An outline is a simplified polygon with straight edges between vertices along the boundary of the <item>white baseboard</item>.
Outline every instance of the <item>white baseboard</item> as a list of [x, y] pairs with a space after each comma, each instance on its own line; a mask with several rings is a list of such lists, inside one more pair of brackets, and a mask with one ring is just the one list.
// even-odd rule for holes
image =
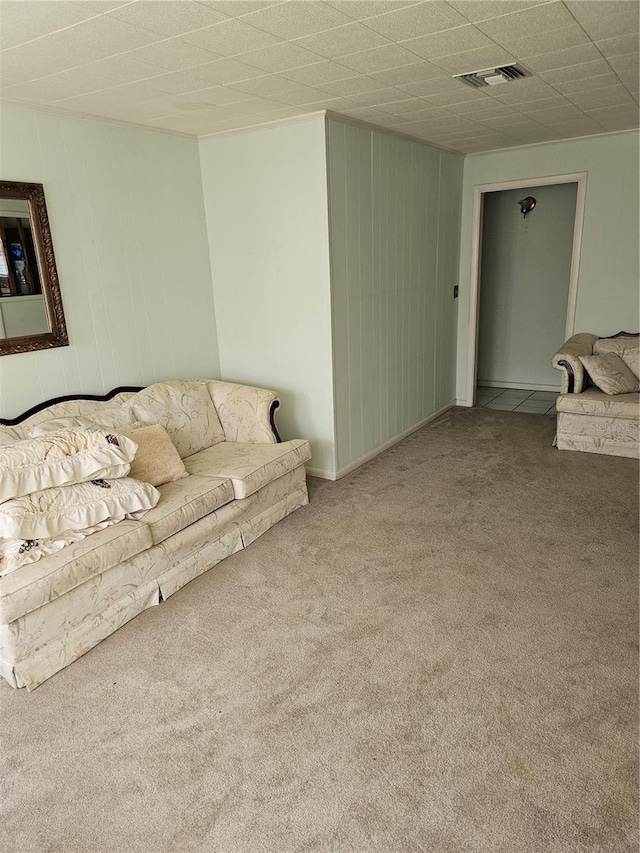
[[455, 406], [469, 407], [473, 405], [466, 400], [464, 399], [456, 399], [455, 402]]
[[540, 391], [547, 391], [560, 393], [560, 386], [558, 385], [539, 384], [531, 383], [504, 382], [483, 380], [477, 380], [477, 386], [523, 390]]
[[402, 432], [400, 432], [371, 451], [343, 468], [341, 468], [334, 474], [322, 473], [317, 469], [307, 467], [307, 471], [315, 477], [323, 477], [327, 480], [338, 480], [354, 471], [366, 462], [388, 449], [410, 435], [433, 421], [455, 406], [455, 402], [451, 402], [437, 411]]
[[336, 473], [327, 471], [322, 469], [306, 466], [306, 470], [307, 474], [311, 476], [329, 480], [334, 481], [337, 479]]

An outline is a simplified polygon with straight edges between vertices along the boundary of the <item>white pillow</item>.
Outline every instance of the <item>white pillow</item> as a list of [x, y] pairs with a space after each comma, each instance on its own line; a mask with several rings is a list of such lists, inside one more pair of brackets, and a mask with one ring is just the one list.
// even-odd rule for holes
[[24, 565], [35, 562], [44, 557], [57, 552], [67, 546], [81, 541], [92, 533], [114, 525], [125, 518], [121, 516], [105, 520], [87, 529], [72, 531], [67, 531], [53, 538], [25, 539], [17, 539], [0, 537], [0, 578], [19, 568]]
[[132, 427], [134, 423], [134, 415], [130, 409], [122, 407], [114, 407], [102, 409], [88, 415], [60, 417], [41, 422], [29, 430], [28, 436], [33, 438], [42, 436], [62, 430], [81, 429], [88, 429], [92, 430], [103, 429], [116, 433]]
[[136, 443], [127, 437], [109, 433], [84, 430], [69, 430], [52, 433], [39, 438], [27, 439], [8, 446], [0, 447], [0, 502], [53, 487], [99, 479], [126, 476], [137, 449]]
[[128, 478], [111, 480], [99, 480], [54, 488], [50, 488], [22, 497], [7, 501], [0, 505], [0, 538], [31, 540], [45, 538], [54, 538], [74, 530], [81, 530], [92, 527], [110, 518], [138, 518], [139, 514], [153, 508], [160, 500], [160, 492], [153, 486]]

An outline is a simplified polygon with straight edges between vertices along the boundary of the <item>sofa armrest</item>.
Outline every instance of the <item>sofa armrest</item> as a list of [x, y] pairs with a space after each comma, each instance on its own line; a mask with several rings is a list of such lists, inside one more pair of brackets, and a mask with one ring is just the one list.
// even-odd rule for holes
[[274, 411], [280, 405], [276, 393], [265, 389], [214, 380], [209, 380], [208, 386], [227, 441], [247, 443], [279, 443], [280, 439], [274, 420]]
[[562, 372], [562, 382], [561, 393], [581, 393], [586, 386], [586, 377], [584, 368], [580, 360], [579, 356], [591, 355], [593, 351], [593, 345], [597, 339], [596, 335], [589, 333], [579, 333], [567, 340], [551, 359], [552, 366]]

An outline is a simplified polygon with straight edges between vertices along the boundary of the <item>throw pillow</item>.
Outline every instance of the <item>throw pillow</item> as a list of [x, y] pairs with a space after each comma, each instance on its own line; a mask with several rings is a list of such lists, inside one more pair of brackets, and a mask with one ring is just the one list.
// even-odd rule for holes
[[111, 433], [83, 430], [69, 430], [52, 433], [39, 438], [27, 439], [8, 446], [0, 447], [0, 502], [19, 497], [48, 488], [100, 479], [108, 479], [126, 476], [137, 449], [135, 443], [129, 438]]
[[46, 489], [0, 504], [0, 537], [11, 539], [34, 540], [44, 538], [54, 538], [71, 531], [90, 528], [110, 518], [138, 518], [140, 514], [154, 507], [160, 499], [160, 493], [153, 486], [126, 477], [110, 480], [98, 479], [94, 481]]
[[165, 429], [159, 423], [147, 426], [140, 426], [135, 429], [123, 433], [137, 444], [138, 448], [130, 469], [129, 476], [134, 479], [157, 486], [189, 476], [179, 454]]
[[598, 355], [586, 356], [580, 356], [580, 360], [595, 385], [606, 394], [611, 395], [633, 392], [640, 390], [640, 381], [632, 372], [622, 359], [616, 353], [603, 353]]
[[607, 339], [605, 338], [596, 340], [593, 347], [593, 354], [598, 355], [609, 353], [614, 353], [619, 356], [635, 376], [640, 378], [640, 336], [622, 336], [615, 338]]

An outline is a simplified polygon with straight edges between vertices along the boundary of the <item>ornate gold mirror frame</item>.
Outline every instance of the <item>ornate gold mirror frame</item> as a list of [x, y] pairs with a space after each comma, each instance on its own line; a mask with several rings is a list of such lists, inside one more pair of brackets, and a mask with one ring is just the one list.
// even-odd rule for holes
[[[49, 331], [32, 334], [21, 334], [13, 336], [0, 336], [0, 355], [6, 355], [64, 346], [69, 344], [45, 200], [43, 185], [38, 183], [0, 181], [0, 199], [27, 202], [29, 223], [33, 246], [28, 248], [17, 243], [6, 245], [5, 232], [2, 221], [6, 217], [0, 217], [0, 237], [3, 242], [3, 270], [7, 272], [7, 283], [10, 277], [8, 266], [12, 263], [11, 253], [22, 252], [25, 256], [32, 250], [37, 266], [37, 272], [32, 270], [32, 279], [39, 278]], [[19, 295], [13, 283], [13, 292], [7, 295], [12, 298]], [[26, 263], [19, 267], [13, 262], [17, 268], [23, 270]], [[15, 276], [15, 269], [10, 274]]]

